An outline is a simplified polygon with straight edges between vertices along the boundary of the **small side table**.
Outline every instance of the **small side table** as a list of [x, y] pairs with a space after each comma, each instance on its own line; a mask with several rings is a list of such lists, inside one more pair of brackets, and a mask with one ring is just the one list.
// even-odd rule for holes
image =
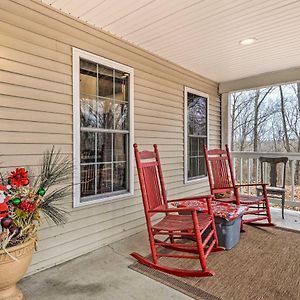
[[[219, 245], [227, 250], [231, 249], [239, 242], [240, 236], [241, 223], [242, 217], [244, 213], [249, 208], [246, 206], [238, 205], [216, 201], [212, 201], [212, 208], [215, 218], [215, 222]], [[188, 201], [173, 202], [172, 204], [177, 207], [197, 207], [200, 212], [207, 212], [207, 207], [206, 202], [198, 200], [186, 200]], [[203, 236], [205, 237], [205, 232]]]

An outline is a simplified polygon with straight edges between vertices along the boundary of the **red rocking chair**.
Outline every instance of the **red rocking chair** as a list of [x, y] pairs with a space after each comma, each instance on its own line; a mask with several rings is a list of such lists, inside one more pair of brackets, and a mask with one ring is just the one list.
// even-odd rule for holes
[[[252, 215], [252, 218], [243, 219], [243, 224], [251, 223], [254, 225], [264, 225], [273, 226], [271, 219], [269, 204], [269, 200], [267, 195], [266, 184], [262, 183], [244, 184], [237, 185], [235, 182], [231, 158], [228, 145], [225, 145], [225, 150], [218, 149], [208, 150], [205, 144], [203, 147], [207, 170], [211, 193], [213, 195], [221, 194], [225, 196], [217, 199], [218, 201], [229, 202], [239, 205], [248, 205], [249, 210], [244, 213], [244, 215]], [[240, 187], [246, 187], [249, 186], [262, 186], [262, 196], [246, 195], [240, 195], [239, 190]], [[258, 222], [258, 221], [267, 221], [267, 223]]]
[[[211, 200], [212, 196], [203, 196], [167, 201], [166, 193], [157, 145], [153, 145], [155, 152], [145, 151], [139, 152], [137, 144], [134, 144], [134, 148], [137, 168], [142, 196], [147, 226], [152, 257], [152, 260], [146, 258], [135, 252], [130, 254], [141, 263], [149, 267], [171, 274], [178, 276], [198, 277], [213, 276], [214, 272], [206, 269], [206, 260], [210, 252], [220, 251], [225, 249], [218, 247], [218, 243], [211, 205]], [[200, 259], [201, 270], [189, 270], [173, 268], [159, 264], [158, 257], [194, 259]], [[208, 213], [197, 213], [197, 208], [179, 207], [169, 207], [168, 203], [173, 202], [179, 202], [185, 200], [198, 200], [207, 202]], [[186, 252], [190, 253], [189, 255], [166, 253], [159, 252], [160, 247], [163, 247], [182, 252]], [[192, 243], [177, 243], [176, 240], [188, 237], [192, 238], [196, 241]], [[161, 221], [152, 222], [152, 217], [160, 213], [163, 214]], [[179, 212], [190, 213], [185, 215], [178, 214]], [[157, 239], [157, 236], [163, 236], [163, 240]], [[205, 230], [206, 236], [202, 237]]]

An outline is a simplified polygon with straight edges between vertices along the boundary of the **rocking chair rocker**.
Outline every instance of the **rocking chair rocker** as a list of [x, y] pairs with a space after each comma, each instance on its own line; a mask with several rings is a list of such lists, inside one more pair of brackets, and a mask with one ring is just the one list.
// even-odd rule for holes
[[[270, 209], [266, 186], [268, 184], [262, 183], [243, 184], [237, 185], [235, 181], [230, 153], [228, 145], [225, 145], [226, 150], [216, 149], [208, 150], [205, 144], [203, 148], [207, 170], [211, 193], [212, 195], [223, 194], [224, 198], [218, 198], [217, 201], [233, 203], [240, 205], [247, 205], [249, 209], [243, 215], [252, 215], [252, 218], [247, 218], [242, 220], [242, 224], [250, 224], [264, 226], [272, 226]], [[246, 195], [240, 195], [239, 188], [249, 186], [261, 186], [262, 196]], [[267, 223], [262, 223], [257, 221], [264, 221], [266, 219]]]
[[[198, 277], [213, 276], [214, 272], [206, 268], [206, 260], [210, 252], [221, 251], [225, 248], [218, 247], [218, 243], [211, 204], [211, 200], [212, 196], [202, 196], [190, 198], [178, 199], [170, 201], [167, 200], [162, 171], [157, 145], [153, 145], [155, 152], [147, 151], [143, 151], [139, 152], [137, 144], [134, 144], [134, 149], [138, 174], [142, 196], [147, 227], [152, 257], [152, 260], [146, 258], [135, 252], [130, 254], [141, 263], [147, 266], [161, 271], [167, 273], [183, 277]], [[194, 259], [199, 259], [202, 270], [190, 270], [173, 268], [159, 263], [158, 257]], [[196, 208], [183, 207], [175, 208], [169, 208], [168, 203], [175, 202], [186, 201], [187, 200], [206, 201], [207, 205], [208, 213], [198, 213]], [[162, 247], [182, 252], [187, 252], [195, 255], [189, 255], [166, 253], [157, 251]], [[163, 214], [162, 219], [154, 224], [151, 217], [158, 214]], [[190, 243], [176, 242], [177, 239], [194, 238], [193, 244]], [[157, 238], [157, 236], [164, 236], [163, 240]], [[183, 215], [177, 213], [190, 213]], [[202, 235], [205, 231], [205, 237]]]

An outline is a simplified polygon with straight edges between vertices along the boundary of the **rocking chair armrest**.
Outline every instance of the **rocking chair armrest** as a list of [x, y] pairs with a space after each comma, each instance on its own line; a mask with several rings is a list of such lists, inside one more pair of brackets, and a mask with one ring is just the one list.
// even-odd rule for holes
[[214, 196], [212, 195], [200, 195], [198, 196], [190, 197], [175, 199], [170, 200], [166, 201], [169, 203], [176, 202], [184, 201], [195, 200], [201, 200], [214, 199]]
[[234, 186], [236, 187], [240, 187], [255, 186], [266, 186], [269, 184], [265, 183], [252, 183], [250, 184], [238, 184]]
[[153, 213], [163, 213], [180, 212], [191, 212], [196, 211], [199, 209], [196, 207], [182, 207], [178, 208], [166, 208], [168, 209], [161, 208], [153, 209], [148, 211], [148, 212]]

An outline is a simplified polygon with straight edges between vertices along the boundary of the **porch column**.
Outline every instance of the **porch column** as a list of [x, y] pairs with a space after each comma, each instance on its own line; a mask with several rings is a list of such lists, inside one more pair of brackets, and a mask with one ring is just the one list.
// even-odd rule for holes
[[225, 148], [225, 144], [227, 144], [231, 147], [231, 122], [230, 109], [231, 105], [230, 101], [230, 97], [229, 93], [223, 93], [221, 96], [221, 144], [222, 148]]

